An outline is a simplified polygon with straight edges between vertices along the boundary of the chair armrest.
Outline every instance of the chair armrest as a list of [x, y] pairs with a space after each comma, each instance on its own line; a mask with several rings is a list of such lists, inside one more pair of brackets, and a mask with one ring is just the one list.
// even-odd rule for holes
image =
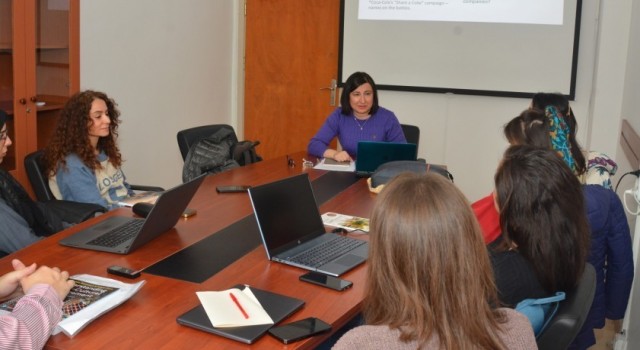
[[68, 223], [77, 224], [95, 216], [99, 213], [103, 213], [107, 211], [106, 208], [96, 204], [61, 200], [50, 200], [52, 201], [42, 202], [42, 204], [59, 217], [63, 221]]
[[135, 191], [150, 191], [161, 192], [165, 191], [164, 188], [155, 186], [138, 185], [130, 184], [131, 189]]

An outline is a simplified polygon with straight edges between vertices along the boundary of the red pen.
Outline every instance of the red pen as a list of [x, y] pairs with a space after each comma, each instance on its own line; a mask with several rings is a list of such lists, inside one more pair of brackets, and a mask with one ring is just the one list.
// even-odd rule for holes
[[229, 294], [232, 300], [236, 305], [242, 313], [246, 320], [247, 319], [249, 318], [249, 316], [239, 302], [233, 293], [230, 292]]

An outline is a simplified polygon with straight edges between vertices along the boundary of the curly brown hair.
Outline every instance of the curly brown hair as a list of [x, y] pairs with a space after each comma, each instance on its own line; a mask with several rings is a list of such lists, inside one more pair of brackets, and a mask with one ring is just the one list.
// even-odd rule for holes
[[97, 150], [105, 153], [112, 164], [116, 167], [122, 166], [122, 157], [116, 143], [120, 112], [116, 109], [117, 104], [103, 92], [87, 90], [75, 94], [67, 101], [60, 114], [56, 128], [52, 137], [44, 152], [43, 160], [46, 174], [55, 175], [60, 163], [64, 168], [66, 164], [65, 156], [74, 153], [81, 159], [86, 166], [95, 171], [102, 168], [98, 160], [94, 149], [91, 144], [89, 136], [89, 129], [93, 122], [90, 117], [91, 106], [94, 100], [99, 99], [106, 103], [110, 120], [110, 132], [108, 136], [98, 138]]

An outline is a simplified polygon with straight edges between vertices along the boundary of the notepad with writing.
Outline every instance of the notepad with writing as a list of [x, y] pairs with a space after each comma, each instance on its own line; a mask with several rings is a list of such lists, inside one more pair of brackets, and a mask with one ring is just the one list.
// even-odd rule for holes
[[[248, 344], [252, 344], [265, 333], [274, 324], [266, 324], [231, 327], [214, 327], [207, 314], [204, 307], [200, 304], [177, 318], [179, 324], [191, 327], [231, 339]], [[274, 323], [278, 323], [301, 308], [304, 304], [303, 300], [259, 289], [254, 287], [250, 287], [251, 292], [259, 302]], [[240, 285], [233, 287], [239, 290], [244, 290], [245, 286]], [[251, 318], [250, 310], [245, 310]], [[226, 295], [231, 301], [230, 296]]]

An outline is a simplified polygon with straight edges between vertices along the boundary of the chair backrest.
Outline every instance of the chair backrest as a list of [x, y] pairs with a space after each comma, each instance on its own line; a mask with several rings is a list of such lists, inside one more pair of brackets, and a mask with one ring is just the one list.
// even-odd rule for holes
[[[191, 128], [179, 131], [177, 134], [177, 140], [178, 144], [183, 160], [185, 160], [190, 148], [195, 145], [198, 141], [206, 137], [210, 136], [222, 128], [228, 128], [233, 129], [230, 125], [224, 124], [216, 124], [214, 125], [208, 125]], [[237, 137], [234, 130], [232, 137], [233, 141], [238, 142]]]
[[596, 273], [594, 268], [591, 264], [587, 263], [582, 276], [578, 285], [574, 290], [566, 294], [566, 299], [560, 303], [558, 310], [547, 326], [537, 338], [537, 344], [540, 350], [544, 350], [567, 349], [579, 332], [583, 325], [591, 308], [596, 288]]
[[415, 146], [419, 146], [420, 132], [420, 131], [419, 127], [412, 125], [405, 124], [401, 124], [402, 129], [406, 139], [408, 143], [412, 143], [417, 145]]
[[50, 189], [48, 182], [48, 178], [44, 173], [44, 165], [42, 162], [42, 158], [44, 153], [41, 149], [27, 155], [24, 160], [24, 163], [28, 178], [38, 201], [42, 201], [43, 202], [56, 199]]

